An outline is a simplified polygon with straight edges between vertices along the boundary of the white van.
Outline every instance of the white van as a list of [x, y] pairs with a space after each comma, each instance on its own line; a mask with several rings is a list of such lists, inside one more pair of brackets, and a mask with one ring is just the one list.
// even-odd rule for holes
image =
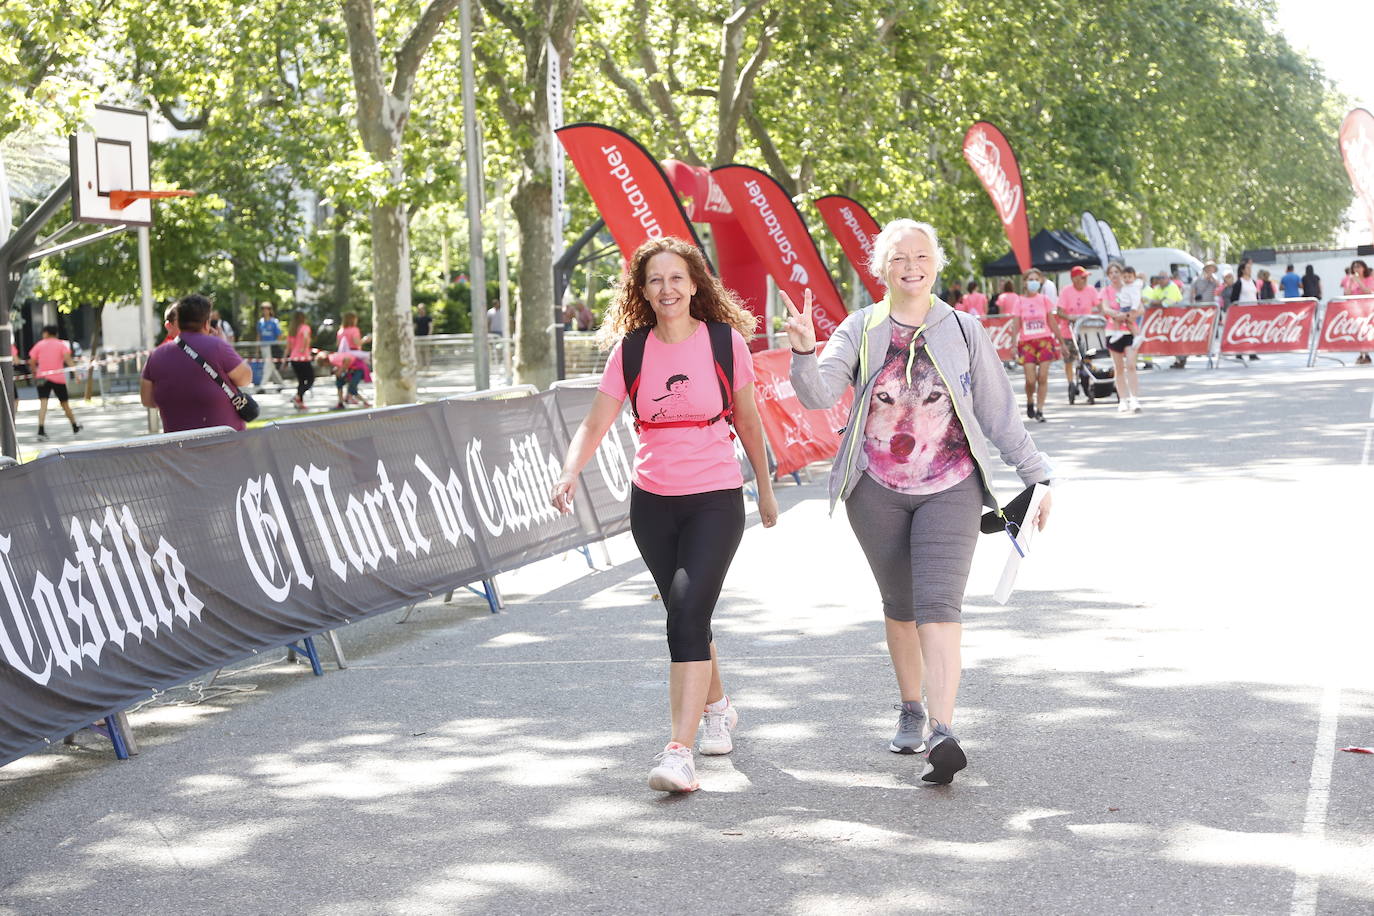
[[[1203, 262], [1185, 251], [1177, 248], [1155, 247], [1151, 248], [1126, 249], [1122, 252], [1124, 264], [1133, 267], [1148, 287], [1150, 278], [1161, 273], [1171, 277], [1177, 271], [1185, 289], [1202, 273]], [[1094, 285], [1105, 277], [1101, 268], [1092, 268], [1089, 273], [1088, 284]], [[1223, 274], [1219, 264], [1217, 276], [1219, 280]]]

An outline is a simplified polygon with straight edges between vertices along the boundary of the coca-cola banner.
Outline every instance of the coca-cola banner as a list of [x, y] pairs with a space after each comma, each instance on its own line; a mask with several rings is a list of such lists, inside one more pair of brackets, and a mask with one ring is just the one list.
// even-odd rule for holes
[[778, 349], [754, 354], [753, 362], [756, 375], [755, 396], [769, 444], [777, 463], [777, 474], [789, 474], [814, 462], [831, 458], [837, 453], [840, 442], [839, 430], [845, 426], [853, 396], [852, 389], [848, 390], [836, 405], [824, 411], [814, 411], [803, 408], [790, 382], [790, 350]]
[[800, 214], [790, 198], [771, 176], [757, 169], [740, 165], [727, 165], [712, 170], [712, 174], [728, 201], [759, 259], [766, 265], [778, 288], [787, 294], [799, 307], [803, 300], [803, 291], [809, 288], [814, 296], [813, 317], [818, 339], [824, 340], [831, 336], [848, 314], [841, 295], [824, 264]]
[[1371, 225], [1374, 226], [1374, 115], [1362, 108], [1355, 108], [1348, 113], [1341, 126], [1339, 140], [1345, 165], [1356, 195], [1362, 202]]
[[70, 451], [0, 471], [0, 766], [161, 689], [259, 652], [521, 566], [626, 528], [633, 432], [619, 427], [584, 472], [575, 514], [561, 517], [548, 503], [570, 437], [595, 394], [591, 391], [557, 391], [497, 401], [451, 401], [346, 415], [202, 438]]
[[1224, 355], [1247, 353], [1308, 351], [1318, 301], [1311, 299], [1296, 299], [1275, 303], [1237, 303], [1228, 309], [1223, 327], [1219, 352]]
[[1216, 306], [1178, 306], [1146, 308], [1136, 337], [1138, 354], [1145, 356], [1195, 356], [1209, 353], [1216, 326], [1219, 310]]
[[1007, 139], [997, 127], [985, 121], [974, 122], [966, 133], [963, 148], [964, 157], [992, 199], [1016, 258], [1018, 265], [1023, 273], [1031, 269], [1032, 263], [1029, 228], [1022, 181], [1017, 160]]
[[1014, 316], [1006, 315], [979, 316], [979, 319], [997, 350], [999, 358], [1005, 362], [1014, 360], [1016, 356], [1015, 347], [1016, 341], [1010, 332], [1010, 327]]
[[830, 195], [817, 199], [815, 203], [828, 229], [836, 239], [875, 302], [883, 298], [887, 291], [871, 271], [874, 241], [880, 230], [878, 224], [863, 206], [849, 197], [838, 195]]
[[1327, 303], [1316, 346], [1318, 352], [1363, 352], [1374, 351], [1374, 296], [1332, 300]]
[[580, 123], [559, 128], [556, 132], [626, 261], [640, 245], [649, 240], [665, 236], [673, 236], [701, 246], [677, 196], [658, 162], [636, 140], [613, 128], [595, 123]]

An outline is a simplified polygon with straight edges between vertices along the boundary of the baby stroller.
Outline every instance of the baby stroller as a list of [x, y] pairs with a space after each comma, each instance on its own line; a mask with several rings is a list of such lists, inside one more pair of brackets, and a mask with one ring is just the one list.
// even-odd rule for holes
[[[1110, 354], [1106, 346], [1105, 318], [1099, 315], [1085, 315], [1074, 319], [1073, 328], [1079, 356], [1075, 370], [1077, 385], [1090, 406], [1099, 398], [1104, 399], [1115, 395], [1117, 402], [1121, 400], [1116, 388]], [[1093, 360], [1105, 361], [1105, 365], [1100, 367], [1094, 365]], [[1069, 402], [1073, 403], [1075, 399], [1072, 395]]]

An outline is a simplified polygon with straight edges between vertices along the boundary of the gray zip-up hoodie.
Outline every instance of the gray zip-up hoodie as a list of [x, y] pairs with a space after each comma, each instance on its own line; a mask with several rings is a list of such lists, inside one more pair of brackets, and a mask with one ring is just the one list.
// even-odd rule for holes
[[[995, 347], [975, 317], [956, 311], [939, 299], [934, 299], [919, 339], [924, 339], [926, 351], [953, 398], [955, 413], [964, 431], [982, 483], [985, 506], [1001, 512], [992, 488], [989, 467], [989, 442], [998, 448], [1002, 460], [1015, 469], [1022, 482], [1027, 485], [1051, 478], [1049, 458], [1037, 450], [1022, 421], [1014, 393]], [[892, 339], [886, 300], [849, 314], [828, 341], [821, 356], [792, 354], [790, 379], [801, 403], [809, 409], [825, 409], [835, 404], [848, 386], [856, 386], [855, 398], [829, 480], [830, 509], [832, 514], [837, 500], [849, 496], [868, 463], [862, 444], [874, 384]], [[868, 350], [861, 390], [857, 382], [861, 362], [860, 341], [866, 337]]]

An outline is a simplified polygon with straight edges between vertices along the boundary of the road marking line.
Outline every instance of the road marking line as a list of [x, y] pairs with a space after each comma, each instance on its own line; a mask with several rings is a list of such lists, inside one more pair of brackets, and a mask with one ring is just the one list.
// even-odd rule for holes
[[1369, 419], [1374, 419], [1374, 397], [1371, 398], [1371, 403], [1369, 415]]
[[1374, 442], [1374, 428], [1370, 428], [1366, 433], [1361, 462], [1361, 467], [1368, 466], [1371, 452], [1371, 443]]
[[1294, 888], [1290, 913], [1294, 916], [1308, 916], [1316, 913], [1320, 876], [1320, 866], [1330, 794], [1330, 787], [1335, 749], [1335, 739], [1341, 699], [1341, 686], [1335, 682], [1327, 684], [1322, 695], [1320, 719], [1303, 824], [1301, 849], [1295, 865], [1297, 876]]

